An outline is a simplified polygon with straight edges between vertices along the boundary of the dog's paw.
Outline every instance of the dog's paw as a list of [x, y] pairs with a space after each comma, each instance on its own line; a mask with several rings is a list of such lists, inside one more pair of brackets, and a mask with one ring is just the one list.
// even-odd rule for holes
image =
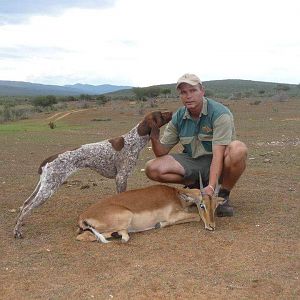
[[23, 238], [23, 235], [21, 231], [17, 229], [14, 229], [13, 235], [14, 233], [14, 238], [20, 239]]

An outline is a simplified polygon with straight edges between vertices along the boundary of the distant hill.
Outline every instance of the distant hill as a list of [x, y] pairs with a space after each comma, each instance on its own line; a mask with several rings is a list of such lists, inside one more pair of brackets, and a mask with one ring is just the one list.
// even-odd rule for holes
[[[300, 85], [269, 82], [254, 81], [248, 80], [230, 79], [222, 80], [204, 81], [203, 84], [205, 88], [207, 96], [208, 96], [226, 99], [241, 94], [241, 97], [262, 96], [272, 96], [278, 93], [278, 87], [285, 88], [285, 92], [288, 96], [293, 97], [300, 97]], [[133, 97], [134, 94], [131, 88], [127, 90], [121, 90], [111, 93], [106, 94], [113, 98], [120, 98]], [[171, 84], [165, 84], [153, 86], [154, 87], [158, 87], [164, 89], [171, 89], [171, 96], [177, 96], [176, 86], [175, 82]]]
[[99, 85], [78, 84], [61, 86], [57, 85], [47, 85], [27, 82], [15, 81], [4, 81], [0, 80], [0, 96], [41, 96], [45, 95], [66, 96], [74, 96], [82, 94], [86, 94], [95, 95], [127, 89], [133, 88], [129, 86], [123, 86], [111, 85], [107, 84]]
[[[16, 81], [0, 81], [0, 96], [41, 96], [45, 95], [66, 96], [74, 96], [82, 94], [96, 95], [105, 94], [113, 98], [131, 98], [135, 96], [131, 86], [121, 86], [105, 84], [101, 85], [78, 84], [61, 86], [57, 85], [48, 85]], [[226, 99], [240, 94], [241, 98], [255, 96], [272, 96], [278, 93], [278, 87], [285, 87], [285, 93], [290, 97], [300, 97], [300, 85], [254, 81], [248, 80], [228, 79], [226, 80], [216, 80], [203, 82], [207, 96]], [[177, 96], [176, 87], [175, 83], [153, 86], [165, 89], [170, 89], [171, 93], [171, 96]]]

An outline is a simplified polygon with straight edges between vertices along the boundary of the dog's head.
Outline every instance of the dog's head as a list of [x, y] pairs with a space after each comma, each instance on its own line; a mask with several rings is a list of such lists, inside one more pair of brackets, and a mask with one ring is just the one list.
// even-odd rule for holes
[[156, 111], [149, 113], [144, 117], [143, 121], [139, 124], [138, 128], [138, 132], [140, 136], [148, 135], [150, 134], [152, 130], [157, 130], [161, 127], [168, 123], [172, 118], [172, 112], [167, 111], [165, 112]]

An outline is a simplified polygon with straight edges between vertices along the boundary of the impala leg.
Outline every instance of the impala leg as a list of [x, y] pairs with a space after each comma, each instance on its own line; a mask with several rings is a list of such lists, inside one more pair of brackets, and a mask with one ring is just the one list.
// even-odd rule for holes
[[200, 221], [200, 217], [198, 213], [189, 213], [182, 211], [172, 215], [168, 221], [164, 221], [158, 222], [155, 226], [156, 229], [161, 228], [172, 225], [186, 223], [191, 222], [195, 222]]
[[118, 235], [119, 233], [122, 237], [121, 242], [123, 243], [127, 243], [130, 238], [127, 230], [120, 230], [119, 232], [118, 230]]

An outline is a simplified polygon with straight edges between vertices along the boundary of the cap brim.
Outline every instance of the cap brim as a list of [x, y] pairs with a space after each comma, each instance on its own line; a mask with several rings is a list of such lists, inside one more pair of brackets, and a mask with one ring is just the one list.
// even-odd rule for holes
[[179, 87], [182, 83], [186, 83], [190, 85], [194, 86], [198, 84], [202, 84], [200, 82], [196, 82], [196, 84], [194, 81], [186, 80], [182, 80], [184, 81], [180, 81], [178, 84], [177, 82], [176, 89], [180, 88]]

